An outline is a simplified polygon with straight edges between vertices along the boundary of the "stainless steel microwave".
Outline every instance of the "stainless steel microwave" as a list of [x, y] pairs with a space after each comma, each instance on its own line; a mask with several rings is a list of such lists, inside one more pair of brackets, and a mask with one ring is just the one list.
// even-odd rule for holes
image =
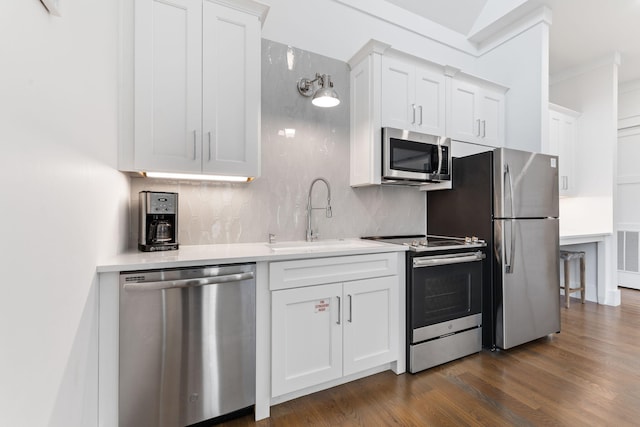
[[391, 184], [417, 184], [431, 182], [451, 181], [451, 142], [450, 138], [407, 131], [399, 129], [384, 127], [382, 131], [382, 183]]

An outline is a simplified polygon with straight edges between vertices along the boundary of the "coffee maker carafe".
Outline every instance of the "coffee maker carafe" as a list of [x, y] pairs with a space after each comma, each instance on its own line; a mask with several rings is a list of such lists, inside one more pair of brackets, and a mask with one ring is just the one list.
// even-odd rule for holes
[[178, 219], [178, 193], [142, 191], [139, 194], [139, 237], [138, 246], [139, 250], [147, 252], [151, 251], [170, 250], [178, 249], [177, 235]]

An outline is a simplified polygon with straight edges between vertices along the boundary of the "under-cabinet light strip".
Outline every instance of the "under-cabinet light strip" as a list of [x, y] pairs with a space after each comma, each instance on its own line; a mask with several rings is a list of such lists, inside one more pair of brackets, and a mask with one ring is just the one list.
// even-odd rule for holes
[[169, 173], [161, 172], [142, 172], [142, 175], [149, 178], [177, 179], [180, 180], [199, 180], [214, 181], [237, 182], [249, 182], [253, 180], [253, 177], [235, 176], [208, 175], [200, 174]]

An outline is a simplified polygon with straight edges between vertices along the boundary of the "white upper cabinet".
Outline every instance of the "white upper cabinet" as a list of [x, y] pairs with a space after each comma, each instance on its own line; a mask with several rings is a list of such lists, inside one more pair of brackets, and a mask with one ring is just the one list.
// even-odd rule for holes
[[441, 70], [432, 70], [425, 67], [418, 66], [408, 61], [387, 57], [383, 57], [382, 64], [382, 126], [396, 128], [442, 136], [445, 132], [445, 77]]
[[[433, 135], [450, 137], [455, 140], [491, 146], [503, 146], [505, 135], [505, 111], [506, 87], [464, 73], [452, 67], [440, 65], [393, 50], [389, 45], [371, 39], [350, 61], [350, 186], [355, 187], [381, 184], [382, 166], [382, 146], [381, 135], [382, 127], [390, 127]], [[432, 190], [435, 184], [429, 184]]]
[[204, 144], [203, 172], [226, 175], [260, 176], [260, 153], [261, 53], [260, 24], [255, 16], [226, 7], [211, 1], [203, 1], [203, 112], [202, 120]]
[[151, 0], [138, 0], [135, 4], [135, 66], [134, 157], [134, 167], [138, 170], [177, 172], [200, 172], [201, 166], [202, 45], [201, 28], [202, 0], [178, 0], [170, 2]]
[[573, 196], [576, 192], [577, 184], [574, 171], [575, 154], [577, 139], [577, 130], [579, 113], [574, 111], [554, 104], [549, 104], [549, 146], [544, 148], [543, 152], [558, 156], [559, 196]]
[[195, 173], [255, 177], [260, 175], [260, 70], [261, 22], [268, 8], [250, 0], [239, 2], [219, 0], [136, 0], [134, 19], [134, 115], [133, 160], [128, 159], [126, 170]]
[[447, 135], [455, 140], [499, 147], [504, 146], [505, 120], [505, 89], [453, 76], [450, 81], [447, 114]]

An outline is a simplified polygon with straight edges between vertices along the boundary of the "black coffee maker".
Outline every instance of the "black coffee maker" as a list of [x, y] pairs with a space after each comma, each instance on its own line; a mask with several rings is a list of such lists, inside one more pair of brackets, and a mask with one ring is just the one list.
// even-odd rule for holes
[[178, 219], [178, 193], [173, 193], [163, 192], [141, 191], [139, 194], [139, 232], [138, 249], [146, 252], [155, 251], [174, 250], [178, 249], [177, 235]]

